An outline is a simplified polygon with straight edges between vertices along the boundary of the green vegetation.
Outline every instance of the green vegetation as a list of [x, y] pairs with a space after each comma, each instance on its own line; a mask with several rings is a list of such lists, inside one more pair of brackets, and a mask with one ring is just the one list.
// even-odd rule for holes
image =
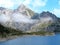
[[25, 33], [27, 35], [53, 35], [55, 33], [53, 32], [49, 32], [43, 31], [39, 31], [37, 32]]
[[31, 32], [34, 31], [43, 31], [44, 32], [45, 30], [45, 32], [50, 30], [48, 29], [47, 28], [52, 24], [49, 20], [49, 22], [39, 23], [35, 26], [33, 26]]
[[4, 38], [5, 37], [17, 35], [22, 35], [22, 31], [19, 31], [14, 29], [3, 27], [1, 24], [0, 27], [0, 37]]
[[[27, 35], [52, 35], [54, 33], [52, 32], [47, 32], [43, 30], [37, 32], [33, 32], [27, 33], [29, 32], [24, 33], [21, 31], [9, 28], [3, 27], [1, 24], [0, 27], [0, 38], [5, 38], [11, 36], [9, 37], [14, 36]], [[47, 26], [49, 26], [45, 24], [44, 25], [40, 25], [44, 27]], [[39, 27], [39, 29], [40, 29], [40, 28]]]

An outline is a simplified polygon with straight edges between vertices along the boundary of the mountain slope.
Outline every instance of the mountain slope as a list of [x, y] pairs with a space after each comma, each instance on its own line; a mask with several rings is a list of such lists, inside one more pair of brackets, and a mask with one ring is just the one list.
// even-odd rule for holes
[[[59, 23], [58, 22], [60, 22], [58, 21], [58, 17], [55, 16], [55, 15], [49, 12], [43, 12], [41, 14], [36, 14], [32, 17], [32, 19], [36, 19], [40, 21], [36, 25], [32, 27], [32, 30], [34, 30], [34, 31], [36, 30], [36, 31], [48, 31], [48, 32], [52, 32], [55, 31], [56, 29], [59, 29], [60, 30], [59, 28], [60, 28]], [[59, 27], [57, 27], [58, 25]], [[60, 20], [60, 19], [59, 20]]]
[[1, 7], [0, 8], [0, 15], [3, 14], [8, 15], [12, 14], [13, 10]]

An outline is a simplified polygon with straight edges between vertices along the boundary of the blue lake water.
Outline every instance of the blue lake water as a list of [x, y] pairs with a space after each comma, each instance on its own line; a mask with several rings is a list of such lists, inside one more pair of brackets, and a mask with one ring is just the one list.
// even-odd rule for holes
[[60, 45], [60, 34], [57, 34], [53, 36], [31, 36], [25, 35], [27, 36], [22, 36], [18, 38], [11, 40], [9, 40], [4, 42], [0, 42], [0, 45]]

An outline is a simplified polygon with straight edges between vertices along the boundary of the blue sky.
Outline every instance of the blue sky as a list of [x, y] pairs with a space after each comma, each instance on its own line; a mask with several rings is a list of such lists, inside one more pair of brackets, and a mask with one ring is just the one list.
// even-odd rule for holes
[[34, 11], [40, 13], [43, 11], [49, 11], [53, 13], [57, 16], [60, 17], [60, 0], [0, 0], [0, 7], [3, 7], [11, 9], [16, 9], [19, 5], [23, 4]]

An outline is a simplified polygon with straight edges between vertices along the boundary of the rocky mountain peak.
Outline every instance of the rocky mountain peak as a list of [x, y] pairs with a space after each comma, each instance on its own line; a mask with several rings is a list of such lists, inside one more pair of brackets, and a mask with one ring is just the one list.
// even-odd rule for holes
[[30, 18], [34, 15], [34, 11], [33, 11], [25, 6], [24, 4], [21, 4], [17, 9], [13, 10], [2, 7], [0, 7], [0, 14], [11, 15], [9, 14], [16, 13], [20, 13], [20, 14], [28, 16]]
[[44, 17], [42, 18], [46, 17], [45, 18], [49, 17], [53, 19], [55, 21], [57, 21], [57, 16], [54, 14], [48, 11], [46, 12], [42, 12], [40, 15], [40, 17]]
[[21, 4], [15, 11], [20, 13], [26, 15], [31, 18], [31, 16], [35, 15], [34, 14], [34, 11], [33, 11], [25, 6], [24, 4]]
[[26, 10], [26, 6], [22, 4], [17, 8], [18, 11], [22, 13], [23, 12]]
[[46, 12], [43, 11], [40, 15], [40, 17], [56, 17], [56, 15], [51, 13], [51, 12], [48, 11]]
[[49, 17], [56, 21], [57, 20], [57, 16], [54, 15], [56, 14], [53, 14], [48, 11], [47, 12], [43, 11], [42, 13], [38, 14], [39, 13], [34, 14], [34, 17], [33, 15], [32, 19], [36, 19], [47, 18]]

